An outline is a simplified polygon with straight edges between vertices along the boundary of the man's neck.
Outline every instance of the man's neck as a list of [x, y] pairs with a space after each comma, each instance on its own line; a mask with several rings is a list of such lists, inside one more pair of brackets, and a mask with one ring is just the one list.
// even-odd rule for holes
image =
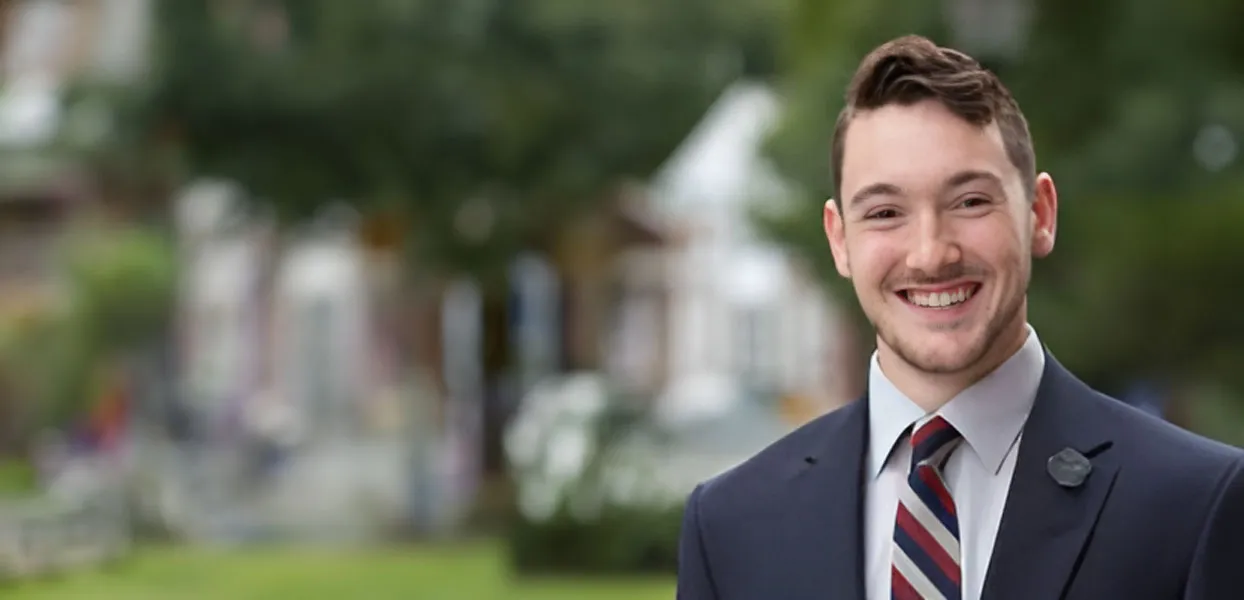
[[1026, 319], [1021, 317], [1015, 326], [1007, 328], [1006, 333], [995, 340], [992, 346], [979, 361], [963, 371], [952, 373], [930, 373], [917, 369], [898, 356], [878, 338], [878, 361], [883, 373], [897, 389], [928, 413], [933, 413], [959, 394], [990, 374], [1018, 352], [1027, 339], [1028, 331]]

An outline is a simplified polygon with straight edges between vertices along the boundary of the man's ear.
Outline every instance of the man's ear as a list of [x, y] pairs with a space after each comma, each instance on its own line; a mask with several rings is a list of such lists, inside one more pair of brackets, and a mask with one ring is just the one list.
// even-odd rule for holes
[[1033, 216], [1032, 247], [1032, 255], [1036, 258], [1043, 258], [1047, 256], [1053, 251], [1055, 243], [1057, 224], [1058, 201], [1056, 188], [1052, 179], [1048, 173], [1041, 173], [1036, 179], [1032, 207]]
[[823, 227], [831, 249], [836, 268], [840, 275], [847, 279], [851, 278], [850, 263], [845, 238], [844, 221], [836, 201], [832, 198], [826, 201], [823, 211]]

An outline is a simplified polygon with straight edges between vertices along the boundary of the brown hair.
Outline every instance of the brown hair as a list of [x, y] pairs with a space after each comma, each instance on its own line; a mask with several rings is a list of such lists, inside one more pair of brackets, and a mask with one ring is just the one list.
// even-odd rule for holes
[[876, 48], [862, 60], [847, 89], [845, 105], [838, 117], [833, 136], [832, 157], [834, 195], [841, 207], [841, 181], [845, 137], [850, 123], [856, 114], [894, 104], [906, 106], [930, 99], [938, 101], [953, 113], [971, 124], [981, 127], [997, 122], [1010, 161], [1018, 170], [1030, 199], [1035, 185], [1035, 156], [1027, 122], [1012, 95], [996, 76], [966, 54], [952, 49], [940, 47], [924, 37], [909, 35], [892, 40]]

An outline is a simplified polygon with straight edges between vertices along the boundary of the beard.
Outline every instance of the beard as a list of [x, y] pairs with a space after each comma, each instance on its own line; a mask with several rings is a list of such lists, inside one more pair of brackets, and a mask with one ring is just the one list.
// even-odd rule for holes
[[986, 324], [985, 328], [974, 336], [965, 346], [953, 352], [943, 353], [936, 350], [920, 349], [910, 339], [896, 334], [885, 325], [873, 323], [878, 336], [894, 353], [899, 359], [920, 371], [931, 374], [945, 375], [965, 372], [980, 364], [988, 354], [1002, 343], [1001, 339], [1019, 314], [1023, 303], [1023, 295], [1017, 295], [1000, 308]]
[[[917, 337], [922, 333], [913, 331], [903, 336], [882, 319], [870, 319], [881, 342], [885, 343], [899, 359], [921, 372], [939, 375], [957, 374], [972, 370], [983, 362], [992, 351], [1010, 341], [1004, 339], [1020, 317], [1024, 306], [1027, 277], [1022, 276], [1019, 285], [1003, 298], [1000, 306], [988, 319], [983, 328], [971, 333], [971, 337], [964, 343], [956, 346], [943, 348], [921, 345]], [[939, 331], [952, 332], [960, 327], [973, 328], [969, 323], [956, 323], [942, 326]], [[969, 270], [975, 274], [981, 271]]]

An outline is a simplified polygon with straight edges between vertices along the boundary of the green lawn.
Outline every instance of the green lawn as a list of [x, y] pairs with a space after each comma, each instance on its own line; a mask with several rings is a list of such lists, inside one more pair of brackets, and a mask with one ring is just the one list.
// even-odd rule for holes
[[670, 600], [675, 596], [671, 579], [621, 580], [562, 580], [516, 581], [507, 571], [500, 549], [487, 543], [433, 548], [350, 551], [265, 549], [247, 550], [160, 549], [144, 551], [107, 571], [78, 574], [58, 580], [28, 583], [14, 589], [0, 589], [0, 596], [8, 600], [313, 600], [343, 599], [390, 600]]

